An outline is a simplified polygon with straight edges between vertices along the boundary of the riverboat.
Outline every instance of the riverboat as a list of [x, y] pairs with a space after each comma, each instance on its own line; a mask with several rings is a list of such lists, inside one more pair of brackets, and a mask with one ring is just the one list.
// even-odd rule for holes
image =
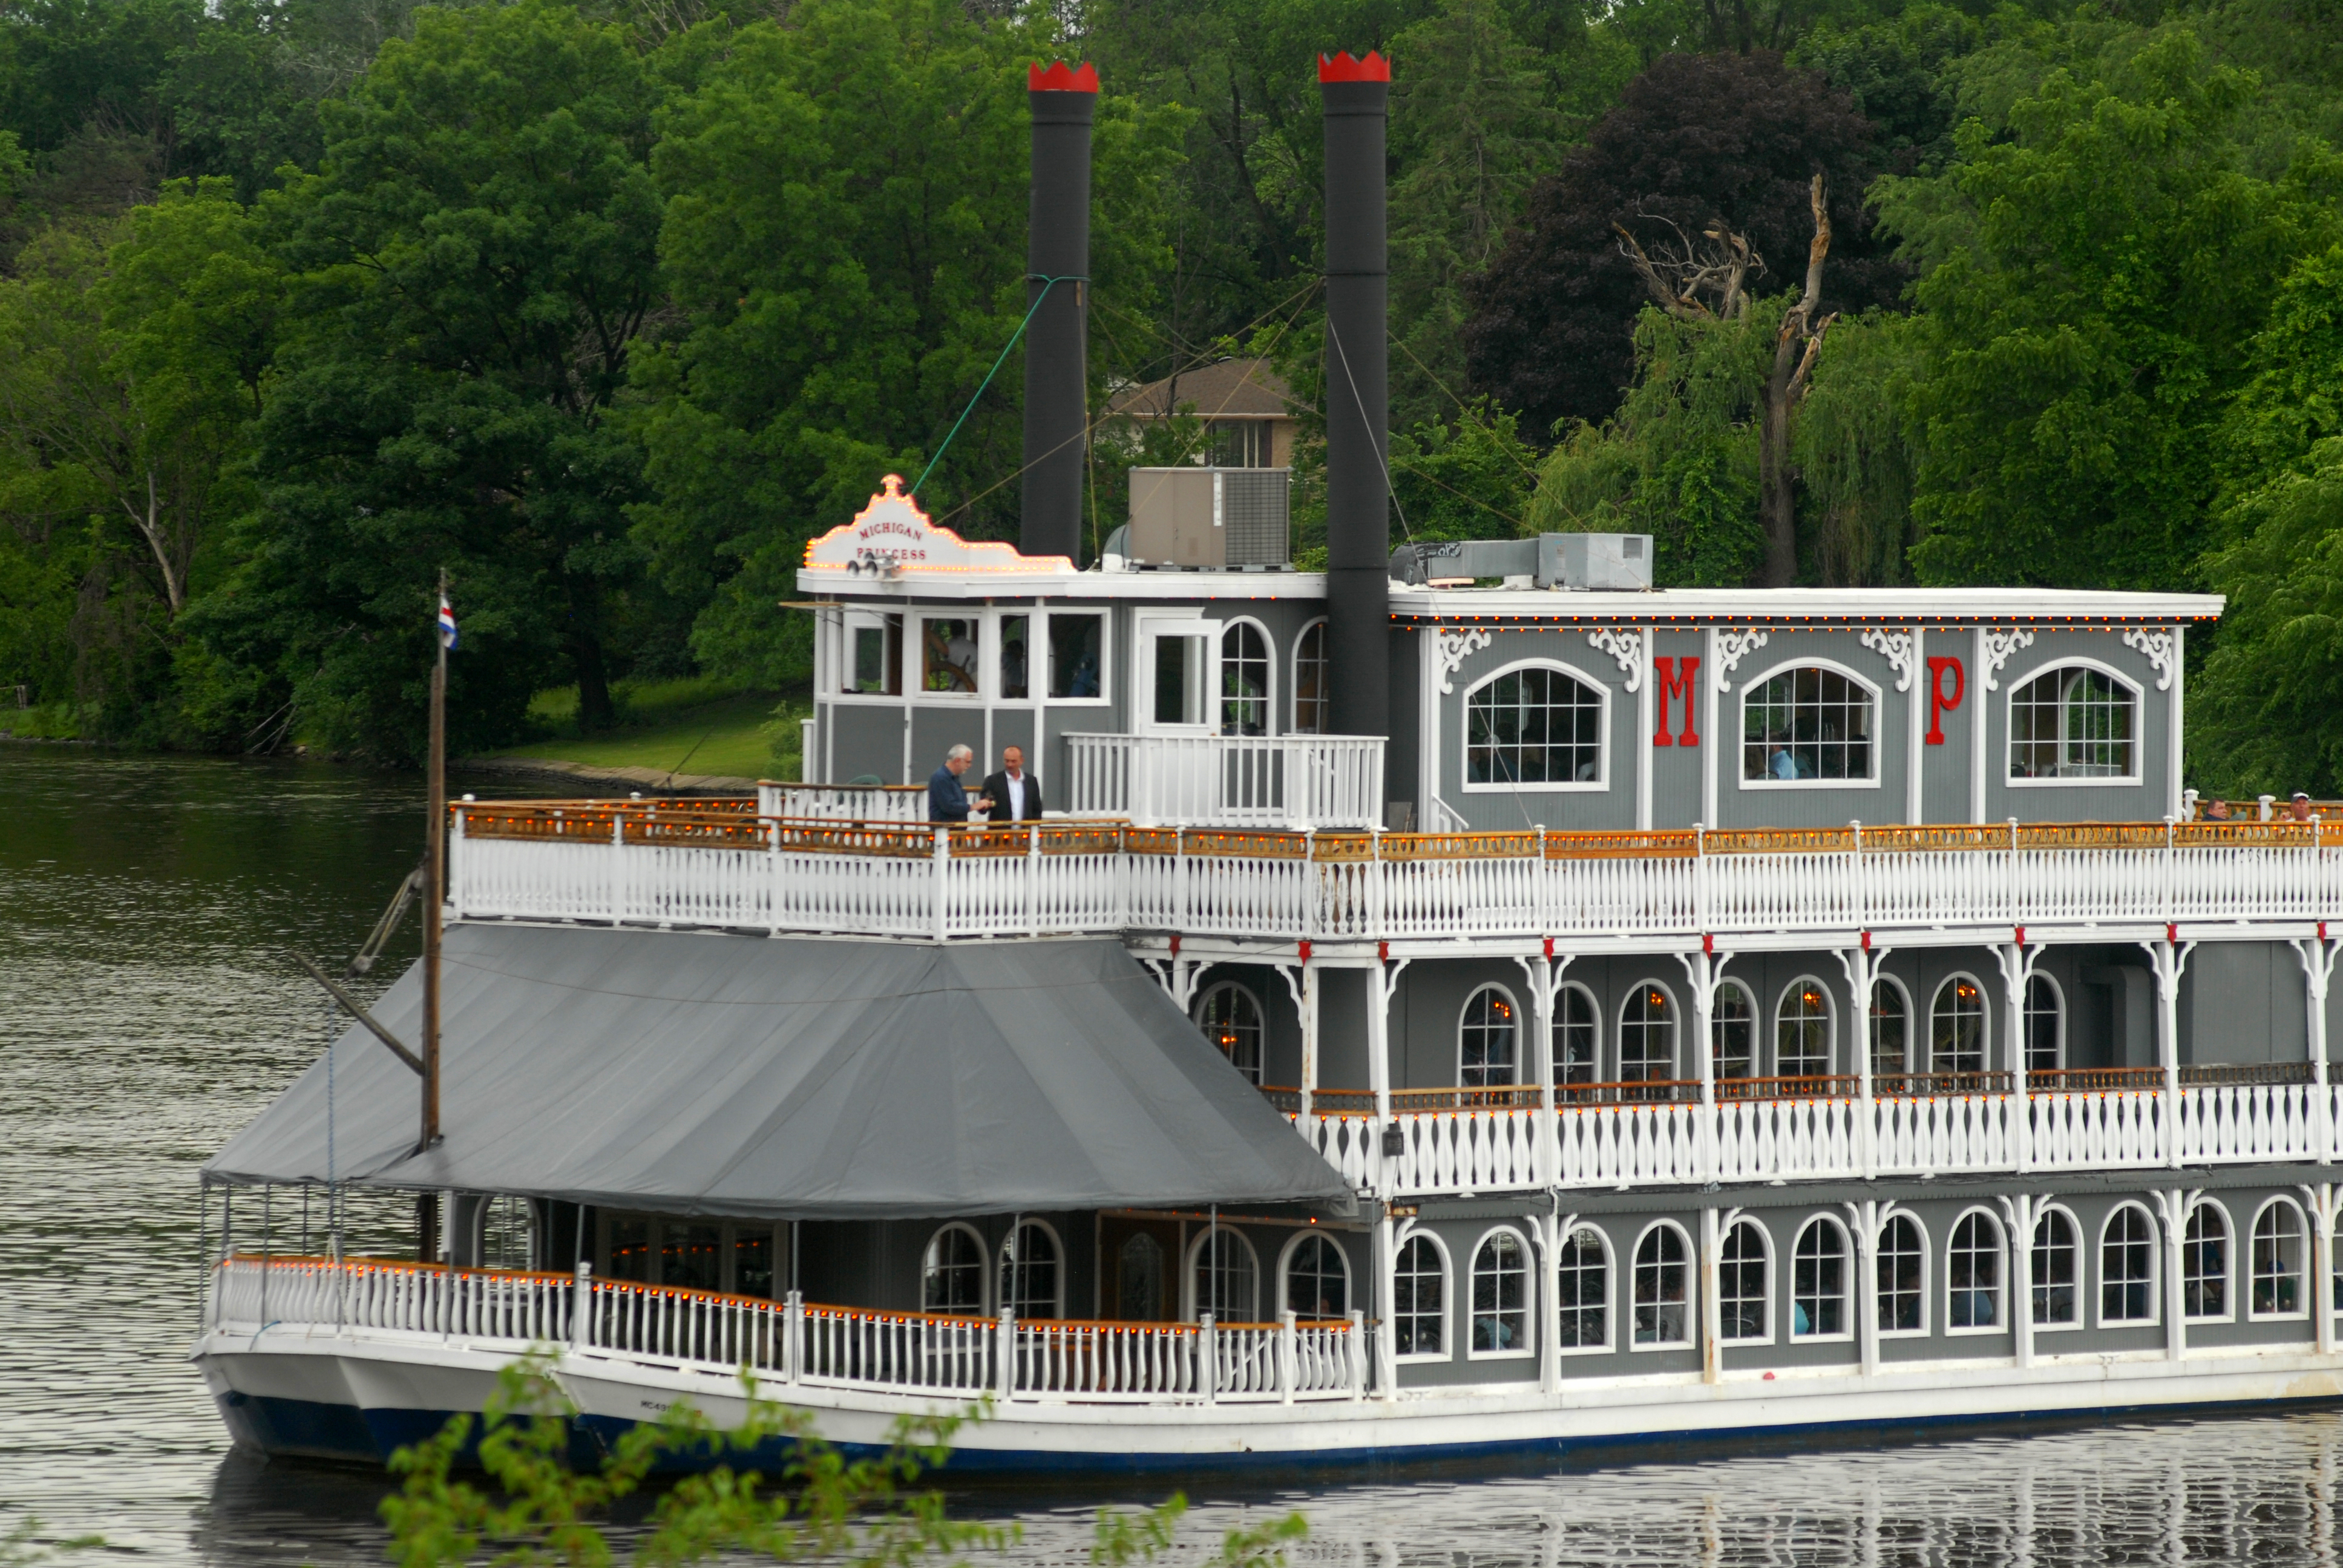
[[[484, 1402], [501, 1367], [535, 1347], [575, 1403], [586, 1443], [689, 1400], [720, 1422], [739, 1413], [742, 1370], [842, 1443], [881, 1443], [898, 1418], [990, 1402], [953, 1467], [1101, 1471], [1307, 1464], [2337, 1397], [2338, 1108], [2329, 1066], [2343, 922], [2343, 829], [2259, 809], [2210, 821], [2182, 783], [2184, 643], [2217, 598], [2030, 589], [1652, 589], [1649, 538], [1596, 535], [1391, 548], [1383, 469], [1383, 61], [1322, 60], [1328, 160], [1328, 568], [1292, 568], [1281, 470], [1141, 470], [1128, 526], [1081, 569], [1081, 306], [1091, 75], [1038, 66], [1025, 532], [1019, 545], [963, 541], [890, 477], [862, 513], [809, 545], [798, 586], [817, 628], [805, 777], [738, 799], [449, 802], [435, 907], [446, 942], [206, 1166], [206, 1280], [196, 1361], [235, 1436], [273, 1452], [373, 1460]], [[415, 1192], [422, 1222], [412, 1259], [280, 1249], [284, 1189]], [[920, 779], [960, 744], [1024, 751], [1049, 811], [1016, 822], [931, 824]], [[439, 1121], [417, 1143], [408, 1066], [369, 1038], [436, 1039]]]

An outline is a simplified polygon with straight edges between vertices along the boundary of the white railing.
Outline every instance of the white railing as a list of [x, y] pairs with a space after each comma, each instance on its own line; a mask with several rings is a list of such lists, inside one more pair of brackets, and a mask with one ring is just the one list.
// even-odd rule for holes
[[927, 794], [923, 786], [903, 786], [820, 784], [761, 781], [758, 785], [757, 809], [759, 817], [841, 822], [921, 823], [927, 819]]
[[[1653, 937], [1965, 927], [1983, 930], [2343, 919], [2343, 824], [2273, 824], [1621, 834], [1401, 835], [1141, 827], [1076, 820], [980, 829], [779, 819], [664, 805], [461, 803], [453, 808], [449, 900], [458, 916], [942, 938], [1141, 930], [1290, 941]], [[1950, 836], [1965, 848], [1914, 848]], [[2271, 841], [2238, 844], [2232, 829]]]
[[1383, 738], [1335, 736], [1151, 736], [1075, 734], [1067, 736], [1068, 809], [1076, 816], [1123, 814], [1141, 825], [1373, 829], [1383, 826]]
[[793, 1294], [779, 1302], [591, 1277], [425, 1266], [408, 1262], [237, 1254], [214, 1267], [206, 1322], [227, 1336], [324, 1332], [417, 1337], [518, 1352], [534, 1346], [579, 1355], [736, 1372], [745, 1365], [784, 1399], [788, 1386], [808, 1385], [909, 1394], [1093, 1402], [1199, 1402], [1363, 1397], [1369, 1386], [1367, 1328], [1358, 1312], [1346, 1321], [1225, 1325], [971, 1318], [807, 1304]]
[[[1553, 1109], [1465, 1109], [1394, 1112], [1387, 1118], [1351, 1111], [1291, 1115], [1301, 1135], [1356, 1188], [1396, 1199], [1543, 1190], [1953, 1174], [2126, 1169], [2343, 1159], [2343, 1087], [2261, 1081], [2186, 1086], [2173, 1098], [2158, 1088], [2040, 1092], [1904, 1092], [1865, 1099], [1845, 1095], [1561, 1104]], [[2322, 1091], [2332, 1102], [2323, 1151], [2317, 1102]]]

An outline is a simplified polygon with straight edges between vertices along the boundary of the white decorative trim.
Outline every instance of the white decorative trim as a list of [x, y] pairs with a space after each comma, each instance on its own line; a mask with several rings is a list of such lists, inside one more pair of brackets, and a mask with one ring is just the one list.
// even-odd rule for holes
[[1737, 665], [1750, 653], [1765, 646], [1769, 639], [1769, 633], [1762, 629], [1741, 631], [1720, 629], [1716, 632], [1715, 686], [1719, 693], [1731, 690], [1729, 677]]
[[1995, 675], [2018, 649], [2033, 646], [2036, 635], [2030, 629], [2014, 628], [2006, 631], [1980, 627], [1979, 631], [1983, 651], [1983, 668], [1979, 672], [1984, 690], [1990, 693], [2000, 689]]
[[2157, 673], [2157, 689], [2160, 691], [2170, 690], [2177, 670], [2178, 652], [2175, 637], [2170, 630], [2133, 628], [2125, 631], [2122, 637], [2123, 644], [2145, 655]]
[[1910, 631], [1875, 628], [1864, 630], [1859, 638], [1861, 646], [1873, 649], [1886, 658], [1899, 677], [1895, 687], [1898, 693], [1911, 690], [1916, 667], [1915, 638]]
[[1612, 656], [1625, 677], [1623, 688], [1629, 692], [1639, 691], [1642, 682], [1644, 645], [1641, 630], [1633, 628], [1602, 628], [1588, 633], [1592, 646]]
[[1466, 658], [1475, 652], [1491, 646], [1493, 638], [1489, 632], [1477, 628], [1471, 628], [1462, 632], [1453, 632], [1443, 628], [1438, 633], [1438, 654], [1441, 668], [1440, 690], [1444, 695], [1453, 693], [1453, 676]]

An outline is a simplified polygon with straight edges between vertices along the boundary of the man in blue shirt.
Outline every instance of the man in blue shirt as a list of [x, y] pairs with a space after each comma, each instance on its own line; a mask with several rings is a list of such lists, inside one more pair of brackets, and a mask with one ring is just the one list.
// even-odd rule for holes
[[964, 743], [951, 746], [944, 762], [929, 779], [929, 819], [932, 822], [967, 823], [972, 807], [982, 807], [990, 804], [988, 798], [980, 794], [972, 799], [965, 793], [960, 778], [973, 762], [973, 750]]

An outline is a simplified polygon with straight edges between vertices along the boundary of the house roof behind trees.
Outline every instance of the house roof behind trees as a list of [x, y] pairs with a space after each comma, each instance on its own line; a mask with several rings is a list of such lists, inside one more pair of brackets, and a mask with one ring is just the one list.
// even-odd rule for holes
[[1297, 413], [1288, 384], [1262, 358], [1232, 358], [1187, 369], [1172, 377], [1120, 391], [1110, 399], [1109, 414], [1144, 418], [1163, 418], [1189, 405], [1203, 419], [1292, 418]]

